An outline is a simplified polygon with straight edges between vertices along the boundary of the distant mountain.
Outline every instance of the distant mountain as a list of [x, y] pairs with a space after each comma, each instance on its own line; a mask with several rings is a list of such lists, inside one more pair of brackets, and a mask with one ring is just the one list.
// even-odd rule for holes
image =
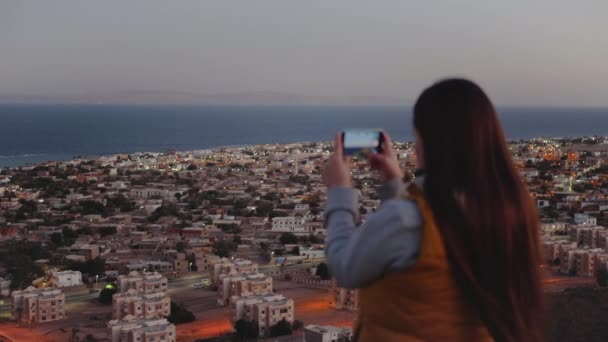
[[321, 96], [310, 96], [278, 92], [250, 92], [232, 93], [200, 94], [187, 92], [127, 90], [118, 92], [93, 94], [81, 94], [70, 96], [43, 96], [23, 94], [0, 94], [0, 103], [47, 104], [152, 104], [209, 105], [403, 105], [407, 103], [407, 99], [377, 96], [347, 96], [343, 97]]

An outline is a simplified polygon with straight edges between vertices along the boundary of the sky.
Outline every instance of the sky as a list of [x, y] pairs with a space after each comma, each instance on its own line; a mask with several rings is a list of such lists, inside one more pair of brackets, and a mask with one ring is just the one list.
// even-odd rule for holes
[[0, 94], [24, 94], [54, 96], [133, 91], [187, 92], [201, 94], [267, 92], [283, 92], [309, 96], [374, 96], [398, 98], [407, 103], [413, 102], [423, 88], [444, 77], [461, 76], [470, 78], [482, 85], [498, 105], [561, 106], [608, 106], [608, 0], [470, 1], [342, 0], [152, 0], [54, 1], [0, 0]]

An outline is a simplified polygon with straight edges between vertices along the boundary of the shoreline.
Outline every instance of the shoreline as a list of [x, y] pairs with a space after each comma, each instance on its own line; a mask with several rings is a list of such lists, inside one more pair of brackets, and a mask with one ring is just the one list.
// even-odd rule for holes
[[[249, 144], [221, 145], [204, 148], [192, 149], [185, 150], [169, 149], [162, 151], [145, 151], [123, 152], [117, 152], [83, 155], [74, 155], [56, 158], [37, 161], [25, 161], [22, 163], [11, 165], [2, 165], [2, 159], [11, 159], [28, 158], [40, 156], [62, 156], [62, 154], [50, 153], [29, 153], [17, 155], [0, 155], [0, 170], [7, 169], [16, 169], [24, 167], [35, 167], [42, 164], [57, 162], [67, 162], [81, 159], [88, 160], [113, 157], [118, 155], [165, 154], [173, 152], [179, 154], [200, 153], [206, 151], [210, 152], [222, 149], [231, 148], [248, 148], [258, 146], [273, 146], [298, 145], [316, 143], [331, 143], [331, 140], [319, 141], [312, 141], [301, 141], [282, 143], [267, 143]], [[529, 138], [507, 138], [507, 143], [519, 141], [529, 141], [547, 139], [572, 139], [602, 137], [595, 135], [586, 135], [584, 136], [540, 136]], [[412, 142], [412, 140], [396, 140], [395, 142], [403, 143], [408, 142]]]

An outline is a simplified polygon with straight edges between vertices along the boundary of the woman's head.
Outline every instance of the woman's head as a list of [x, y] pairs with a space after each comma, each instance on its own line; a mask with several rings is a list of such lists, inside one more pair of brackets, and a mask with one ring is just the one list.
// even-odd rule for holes
[[470, 81], [462, 79], [448, 79], [437, 83], [425, 90], [420, 96], [414, 107], [414, 126], [418, 135], [418, 143], [422, 142], [423, 146], [418, 148], [423, 152], [421, 159], [425, 170], [433, 169], [441, 172], [446, 181], [458, 187], [464, 187], [475, 180], [478, 175], [484, 171], [480, 169], [491, 165], [495, 160], [496, 156], [506, 152], [505, 139], [494, 108], [488, 97], [477, 85]]
[[512, 161], [494, 106], [480, 87], [470, 81], [462, 79], [448, 79], [439, 82], [426, 89], [420, 96], [414, 107], [414, 124], [417, 134], [417, 146], [425, 173], [425, 193], [444, 237], [451, 264], [455, 270], [460, 285], [472, 302], [476, 304], [482, 317], [497, 341], [510, 341], [514, 340], [539, 341], [541, 337], [539, 318], [541, 311], [541, 295], [539, 269], [537, 213]]

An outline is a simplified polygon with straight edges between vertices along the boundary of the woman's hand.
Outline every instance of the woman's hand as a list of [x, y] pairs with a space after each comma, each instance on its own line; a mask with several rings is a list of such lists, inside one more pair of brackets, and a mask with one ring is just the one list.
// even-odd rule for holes
[[339, 132], [336, 136], [334, 146], [334, 152], [330, 157], [323, 172], [323, 180], [327, 188], [338, 187], [350, 187], [352, 183], [350, 160], [349, 158], [344, 158], [343, 151], [342, 135]]
[[381, 181], [386, 182], [390, 181], [396, 178], [402, 179], [404, 174], [400, 167], [392, 142], [388, 134], [383, 132], [384, 140], [382, 153], [370, 154], [369, 159], [371, 167], [379, 172]]

